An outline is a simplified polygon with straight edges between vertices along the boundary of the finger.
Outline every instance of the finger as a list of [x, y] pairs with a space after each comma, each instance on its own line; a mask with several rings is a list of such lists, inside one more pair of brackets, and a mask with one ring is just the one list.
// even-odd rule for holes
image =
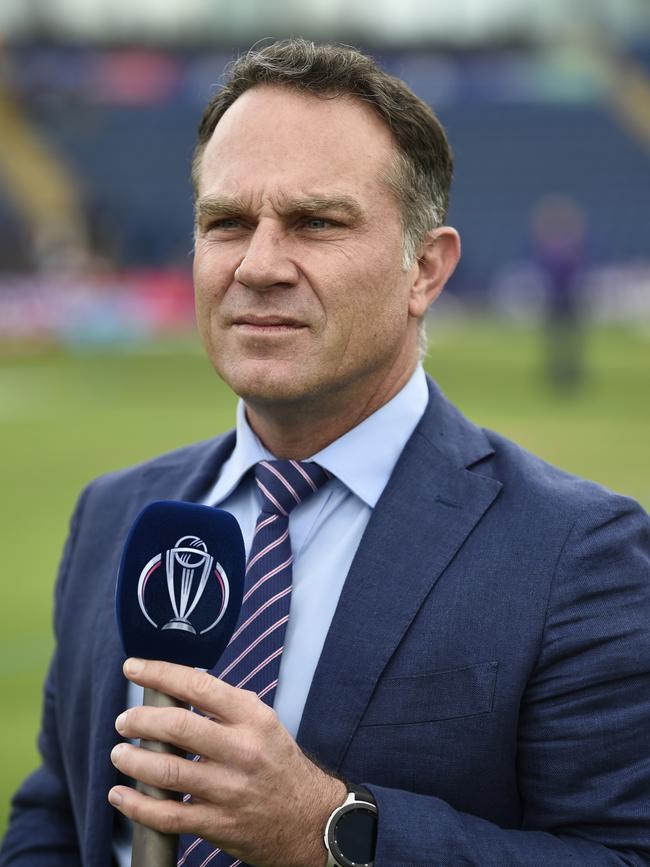
[[132, 820], [166, 834], [191, 834], [213, 840], [217, 838], [216, 813], [213, 807], [203, 804], [186, 803], [170, 800], [159, 800], [147, 796], [127, 786], [115, 786], [108, 793], [108, 801], [122, 813]]
[[212, 675], [189, 667], [160, 661], [129, 658], [124, 664], [124, 674], [128, 679], [141, 686], [156, 689], [161, 692], [179, 699], [222, 721], [235, 723], [247, 720], [261, 702], [253, 692], [237, 688], [225, 683]]
[[236, 738], [231, 730], [209, 719], [182, 708], [159, 708], [147, 706], [136, 706], [120, 714], [116, 720], [115, 726], [120, 735], [126, 739], [143, 739], [175, 745], [185, 751], [217, 760], [237, 748]]
[[125, 744], [119, 744], [111, 751], [111, 761], [122, 773], [145, 784], [166, 790], [192, 794], [193, 799], [197, 797], [204, 801], [214, 801], [215, 796], [221, 791], [222, 787], [216, 784], [214, 773], [215, 769], [213, 763], [196, 762], [171, 754], [163, 754]]

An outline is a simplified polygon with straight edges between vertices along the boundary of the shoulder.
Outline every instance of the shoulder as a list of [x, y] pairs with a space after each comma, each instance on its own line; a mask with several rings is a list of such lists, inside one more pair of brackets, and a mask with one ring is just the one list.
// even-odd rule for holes
[[115, 557], [119, 554], [133, 522], [146, 505], [157, 500], [182, 500], [199, 503], [206, 494], [234, 445], [234, 433], [230, 432], [224, 435], [177, 449], [132, 466], [102, 475], [93, 480], [82, 490], [71, 518], [59, 574], [63, 578], [79, 560], [85, 557], [94, 562], [111, 562], [117, 568]]
[[232, 431], [215, 438], [191, 444], [157, 456], [137, 464], [101, 475], [90, 482], [83, 491], [79, 503], [106, 510], [114, 516], [127, 503], [144, 503], [159, 499], [198, 499], [209, 489], [234, 444], [234, 435]]
[[[646, 627], [650, 607], [650, 516], [635, 500], [553, 466], [500, 434], [484, 430], [493, 452], [466, 471], [487, 476], [500, 482], [499, 494], [485, 516], [483, 539], [492, 556], [501, 564], [508, 561], [513, 582], [521, 572], [530, 577], [545, 599], [545, 625], [541, 664], [557, 656], [576, 659], [585, 649], [580, 643], [584, 637], [598, 635], [605, 642], [620, 642], [623, 635], [631, 637], [625, 653], [637, 654], [634, 641], [650, 652], [650, 630]], [[568, 623], [581, 623], [582, 632], [566, 628]], [[603, 665], [608, 665], [611, 657], [605, 653]]]
[[204, 461], [211, 450], [225, 439], [226, 434], [222, 436], [186, 445], [139, 462], [101, 475], [92, 480], [91, 485], [101, 487], [113, 487], [131, 483], [141, 477], [152, 474], [172, 472], [179, 467], [194, 466]]
[[599, 484], [576, 476], [550, 464], [499, 434], [485, 431], [494, 451], [492, 456], [469, 470], [496, 478], [502, 486], [487, 519], [488, 530], [497, 536], [514, 562], [544, 563], [556, 577], [555, 596], [566, 603], [562, 593], [568, 592], [581, 599], [584, 589], [581, 584], [583, 578], [595, 586], [643, 585], [643, 608], [648, 611], [647, 595], [650, 585], [650, 518], [641, 505], [631, 498], [612, 491]]
[[542, 531], [553, 526], [560, 531], [575, 522], [604, 520], [608, 514], [633, 512], [647, 520], [647, 514], [633, 499], [617, 494], [601, 485], [565, 471], [551, 464], [499, 433], [478, 426], [466, 418], [458, 408], [446, 398], [434, 382], [429, 381], [430, 401], [417, 432], [426, 439], [428, 454], [438, 454], [432, 465], [435, 473], [447, 472], [448, 468], [492, 480], [500, 488], [492, 510], [523, 530]]
[[498, 480], [503, 485], [502, 494], [504, 502], [537, 520], [552, 516], [577, 525], [598, 523], [611, 515], [635, 513], [641, 521], [649, 519], [646, 512], [634, 499], [617, 493], [597, 483], [577, 476], [549, 463], [507, 438], [486, 428], [484, 432], [494, 452], [473, 467], [472, 471], [486, 474]]

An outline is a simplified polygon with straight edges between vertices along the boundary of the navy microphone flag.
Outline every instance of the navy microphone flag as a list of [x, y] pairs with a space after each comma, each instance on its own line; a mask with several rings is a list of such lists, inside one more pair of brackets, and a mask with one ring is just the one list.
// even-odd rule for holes
[[[207, 506], [175, 501], [158, 501], [149, 505], [139, 514], [128, 535], [118, 574], [116, 601], [118, 627], [126, 655], [159, 660], [206, 669], [213, 668], [230, 640], [240, 614], [245, 576], [245, 552], [241, 531], [235, 517], [222, 510]], [[178, 839], [135, 822], [133, 828], [132, 867], [176, 867]], [[158, 707], [184, 707], [180, 700], [145, 687], [143, 704]], [[180, 793], [137, 782], [138, 791], [157, 799], [180, 799]], [[142, 739], [140, 746], [153, 752], [185, 754], [175, 746]]]
[[166, 661], [207, 669], [215, 665], [229, 641], [239, 616], [243, 593], [245, 566], [244, 544], [238, 523], [231, 514], [213, 507], [174, 501], [158, 501], [147, 506], [137, 518], [127, 538], [118, 575], [116, 599], [118, 627], [126, 655]]

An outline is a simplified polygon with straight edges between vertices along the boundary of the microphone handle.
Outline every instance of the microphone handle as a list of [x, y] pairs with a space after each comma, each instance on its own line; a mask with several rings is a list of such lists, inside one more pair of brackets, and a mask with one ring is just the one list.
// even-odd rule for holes
[[[178, 835], [163, 833], [135, 822], [133, 822], [133, 841], [131, 867], [176, 867], [177, 861]], [[145, 688], [143, 705], [155, 707], [188, 707], [182, 702], [151, 688]], [[151, 797], [161, 800], [180, 800], [183, 794], [144, 784], [138, 781], [136, 785], [137, 790]], [[174, 746], [159, 742], [141, 739], [140, 747], [156, 752], [184, 756], [186, 752]]]

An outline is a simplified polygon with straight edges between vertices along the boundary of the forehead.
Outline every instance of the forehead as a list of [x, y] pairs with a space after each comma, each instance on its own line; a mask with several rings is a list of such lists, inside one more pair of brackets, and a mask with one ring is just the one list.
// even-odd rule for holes
[[213, 193], [242, 194], [242, 186], [263, 183], [270, 186], [277, 184], [282, 191], [288, 186], [299, 188], [335, 188], [341, 192], [366, 194], [379, 187], [385, 195], [382, 173], [388, 168], [395, 153], [395, 145], [389, 129], [373, 108], [354, 98], [346, 97], [320, 97], [277, 86], [258, 86], [244, 93], [224, 113], [203, 153], [199, 170], [199, 190], [202, 195]]

